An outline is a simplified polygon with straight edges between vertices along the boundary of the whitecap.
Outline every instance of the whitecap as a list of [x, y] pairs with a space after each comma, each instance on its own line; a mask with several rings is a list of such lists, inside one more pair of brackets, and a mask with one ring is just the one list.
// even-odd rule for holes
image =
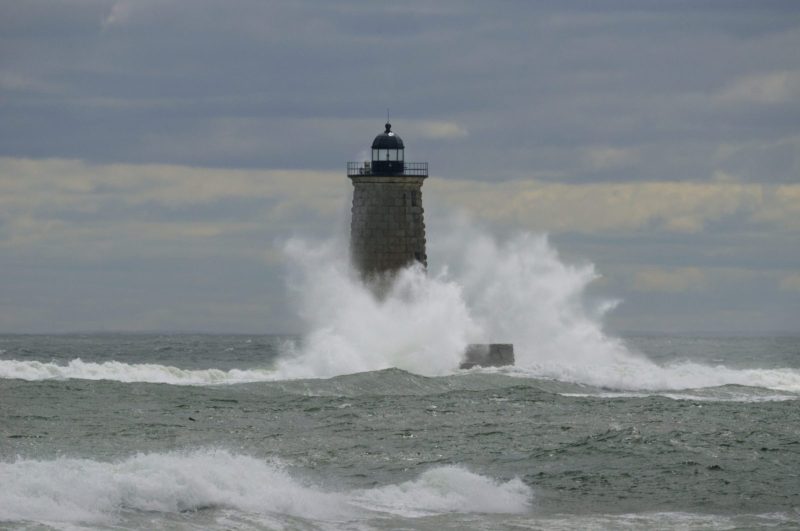
[[233, 453], [218, 449], [205, 449], [186, 452], [141, 454], [113, 462], [63, 457], [48, 461], [25, 459], [0, 464], [3, 487], [0, 491], [0, 521], [66, 522], [71, 523], [112, 524], [124, 510], [171, 514], [209, 508], [230, 509], [267, 517], [295, 517], [327, 522], [359, 521], [388, 513], [410, 517], [446, 513], [518, 513], [528, 510], [532, 490], [517, 479], [506, 482], [496, 481], [456, 466], [437, 467], [423, 472], [417, 480], [369, 489], [331, 491], [293, 476], [282, 463]]

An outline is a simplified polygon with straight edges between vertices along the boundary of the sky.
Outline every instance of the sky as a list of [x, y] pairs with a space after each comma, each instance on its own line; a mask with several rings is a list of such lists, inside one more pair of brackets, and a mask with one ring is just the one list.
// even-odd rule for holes
[[437, 268], [436, 243], [450, 215], [465, 215], [501, 240], [522, 232], [545, 233], [566, 263], [593, 263], [599, 276], [587, 295], [622, 301], [604, 321], [610, 331], [677, 333], [799, 333], [800, 323], [800, 1], [510, 1], [487, 2], [259, 0], [0, 0], [0, 333], [95, 331], [182, 331], [291, 334], [302, 328], [286, 286], [288, 262], [281, 248], [292, 237], [323, 241], [346, 231], [352, 187], [345, 174], [346, 161], [364, 159], [390, 108], [393, 129], [405, 140], [407, 160], [429, 162], [431, 175], [423, 187], [430, 268]]

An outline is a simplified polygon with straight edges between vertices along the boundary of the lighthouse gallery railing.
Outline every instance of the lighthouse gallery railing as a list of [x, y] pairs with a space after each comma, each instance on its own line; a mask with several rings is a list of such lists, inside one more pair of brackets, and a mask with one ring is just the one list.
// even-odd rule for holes
[[[374, 172], [371, 162], [366, 161], [364, 162], [347, 162], [347, 168], [348, 176], [367, 176], [374, 175], [378, 176], [386, 174], [380, 172]], [[403, 172], [394, 174], [391, 176], [407, 176], [428, 177], [428, 162], [405, 162]]]

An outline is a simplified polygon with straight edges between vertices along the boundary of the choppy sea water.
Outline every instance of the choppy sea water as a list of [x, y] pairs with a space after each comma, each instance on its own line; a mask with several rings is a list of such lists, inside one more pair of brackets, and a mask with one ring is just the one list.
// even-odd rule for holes
[[597, 367], [592, 378], [566, 363], [522, 358], [518, 368], [460, 371], [430, 377], [393, 367], [317, 378], [292, 378], [281, 373], [283, 358], [303, 352], [305, 339], [278, 336], [146, 335], [0, 335], [0, 526], [29, 529], [639, 529], [800, 528], [800, 337], [627, 337], [618, 341], [634, 362]]
[[[0, 527], [31, 529], [666, 529], [800, 529], [800, 337], [715, 338], [711, 337], [613, 337], [603, 332], [602, 317], [615, 304], [587, 296], [586, 288], [597, 276], [591, 264], [564, 264], [545, 237], [521, 234], [502, 243], [467, 226], [439, 239], [434, 257], [450, 266], [403, 269], [376, 293], [351, 271], [341, 243], [290, 241], [286, 248], [291, 309], [303, 321], [303, 336], [125, 335], [0, 336]], [[458, 370], [458, 364], [468, 343], [513, 342], [516, 356], [514, 368]]]

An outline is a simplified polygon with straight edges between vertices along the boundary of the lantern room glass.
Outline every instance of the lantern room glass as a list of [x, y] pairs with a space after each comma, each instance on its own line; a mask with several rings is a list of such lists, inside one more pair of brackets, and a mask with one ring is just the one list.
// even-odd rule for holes
[[372, 149], [372, 161], [404, 161], [404, 149]]

